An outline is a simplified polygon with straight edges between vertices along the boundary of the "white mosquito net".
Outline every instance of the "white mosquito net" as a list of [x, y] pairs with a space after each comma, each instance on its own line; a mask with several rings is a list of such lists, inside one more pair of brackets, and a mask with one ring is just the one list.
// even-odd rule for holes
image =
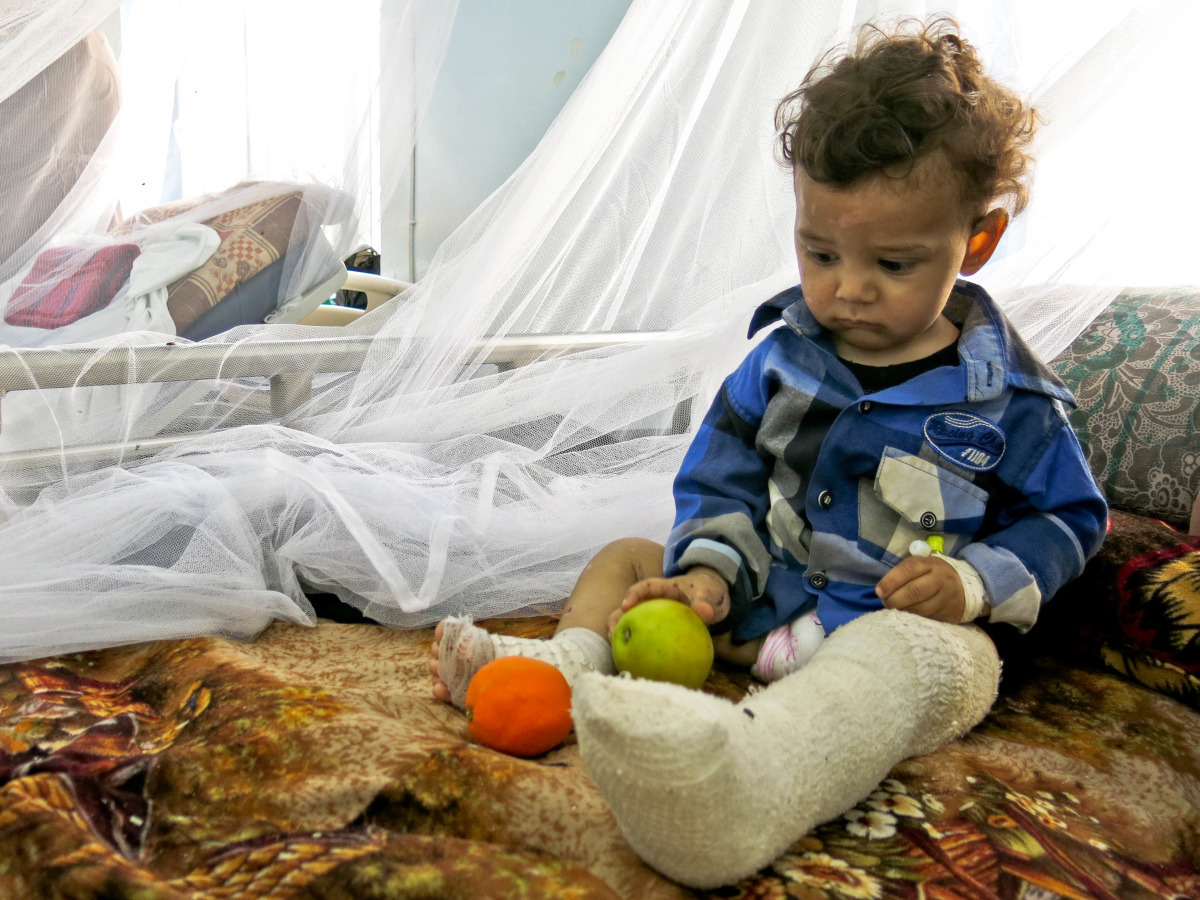
[[[663, 539], [673, 516], [669, 485], [696, 422], [724, 377], [747, 352], [746, 325], [756, 305], [795, 281], [790, 180], [773, 156], [773, 107], [824, 49], [870, 18], [951, 13], [997, 75], [1032, 98], [1044, 116], [1032, 202], [977, 279], [999, 298], [1040, 353], [1052, 359], [1124, 286], [1196, 282], [1200, 258], [1189, 250], [1195, 201], [1187, 41], [1198, 25], [1196, 4], [1003, 0], [889, 4], [835, 0], [635, 0], [609, 45], [526, 162], [449, 237], [414, 288], [341, 330], [275, 322], [191, 338], [177, 325], [160, 265], [175, 275], [235, 229], [221, 215], [289, 198], [292, 207], [271, 290], [282, 305], [321, 281], [348, 250], [374, 241], [406, 188], [413, 136], [447, 42], [454, 4], [412, 0], [318, 3], [25, 0], [0, 12], [0, 181], [7, 219], [0, 256], [6, 346], [0, 431], [0, 660], [202, 633], [250, 638], [274, 618], [311, 622], [310, 594], [328, 591], [382, 623], [413, 628], [452, 614], [490, 615], [555, 610], [589, 557], [606, 542], [629, 534]], [[108, 304], [66, 323], [36, 319], [95, 302], [96, 280], [116, 291]], [[100, 40], [96, 28], [121, 11], [120, 48]], [[162, 208], [163, 183], [174, 178], [182, 203]], [[198, 148], [208, 164], [205, 179], [188, 175]], [[222, 80], [233, 59], [239, 81]]]

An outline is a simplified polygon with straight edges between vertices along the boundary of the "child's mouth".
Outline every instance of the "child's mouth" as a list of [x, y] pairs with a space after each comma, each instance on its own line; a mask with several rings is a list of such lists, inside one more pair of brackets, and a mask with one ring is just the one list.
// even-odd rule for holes
[[864, 320], [842, 318], [837, 320], [837, 324], [842, 328], [863, 329], [875, 329], [879, 327], [877, 324]]

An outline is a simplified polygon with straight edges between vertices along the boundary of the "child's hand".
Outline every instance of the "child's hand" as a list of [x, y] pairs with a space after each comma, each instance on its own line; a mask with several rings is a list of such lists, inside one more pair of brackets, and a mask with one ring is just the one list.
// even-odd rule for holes
[[681, 575], [670, 578], [649, 578], [634, 584], [623, 599], [618, 609], [611, 614], [608, 623], [608, 629], [610, 636], [621, 616], [634, 606], [647, 600], [662, 598], [677, 600], [690, 606], [707, 624], [712, 625], [724, 619], [729, 613], [731, 606], [728, 586], [724, 579], [715, 569], [697, 565]]
[[878, 582], [875, 590], [885, 607], [906, 610], [934, 620], [952, 623], [961, 623], [966, 603], [962, 582], [957, 572], [949, 563], [934, 556], [914, 557], [903, 560]]

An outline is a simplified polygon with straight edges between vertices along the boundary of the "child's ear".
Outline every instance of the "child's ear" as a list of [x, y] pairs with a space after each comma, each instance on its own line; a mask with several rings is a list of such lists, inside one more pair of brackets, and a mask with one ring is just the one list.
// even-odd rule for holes
[[1006, 230], [1009, 223], [1009, 214], [1004, 208], [995, 208], [987, 213], [973, 225], [966, 252], [960, 270], [960, 274], [969, 276], [975, 274], [989, 260]]

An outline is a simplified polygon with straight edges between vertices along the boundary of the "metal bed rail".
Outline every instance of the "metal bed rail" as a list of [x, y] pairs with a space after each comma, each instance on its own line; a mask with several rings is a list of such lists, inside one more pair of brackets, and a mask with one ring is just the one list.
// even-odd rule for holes
[[[310, 399], [314, 375], [359, 371], [371, 349], [394, 339], [369, 336], [349, 336], [238, 343], [229, 345], [177, 342], [106, 349], [88, 347], [0, 348], [0, 429], [3, 425], [3, 399], [10, 391], [267, 377], [272, 414], [278, 419]], [[670, 332], [608, 333], [521, 334], [477, 342], [474, 356], [480, 363], [510, 368], [547, 358], [590, 350], [668, 340]], [[0, 452], [0, 473], [64, 462], [85, 464], [148, 457], [204, 432], [177, 435], [150, 436], [122, 442]]]

